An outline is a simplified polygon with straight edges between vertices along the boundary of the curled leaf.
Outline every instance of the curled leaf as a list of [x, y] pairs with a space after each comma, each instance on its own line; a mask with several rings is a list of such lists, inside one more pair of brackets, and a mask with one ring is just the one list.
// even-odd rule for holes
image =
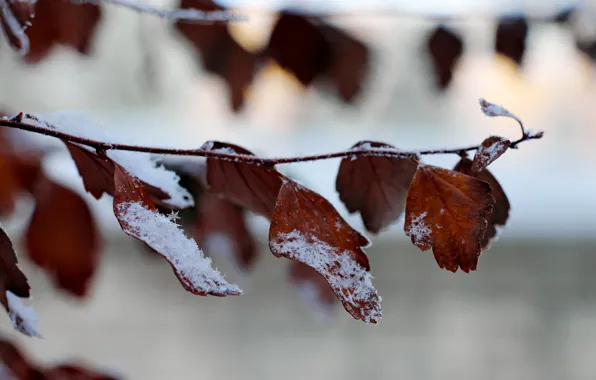
[[484, 249], [488, 248], [491, 242], [497, 236], [497, 226], [504, 226], [508, 220], [510, 207], [509, 201], [503, 189], [500, 185], [495, 177], [486, 169], [479, 171], [473, 170], [473, 162], [466, 158], [462, 158], [455, 167], [454, 170], [474, 177], [488, 183], [491, 188], [491, 194], [495, 200], [495, 204], [493, 208], [493, 212], [487, 220], [487, 228], [482, 241], [482, 248]]
[[455, 272], [460, 268], [465, 272], [476, 270], [478, 259], [482, 249], [482, 242], [487, 226], [487, 220], [492, 213], [495, 200], [491, 195], [491, 189], [489, 184], [473, 177], [456, 172], [429, 165], [419, 165], [409, 190], [406, 205], [406, 212], [404, 230], [414, 244], [423, 251], [433, 248], [434, 255], [439, 267]]
[[167, 216], [160, 214], [140, 181], [128, 173], [124, 168], [116, 164], [114, 175], [116, 192], [113, 205], [115, 215], [122, 229], [125, 233], [142, 241], [164, 257], [170, 264], [183, 287], [191, 293], [202, 296], [209, 295], [220, 296], [239, 295], [243, 292], [235, 285], [227, 283], [221, 274], [211, 266], [211, 260], [205, 257], [195, 241], [186, 237], [178, 225]]
[[[377, 156], [360, 156], [358, 157], [342, 159], [336, 181], [336, 188], [342, 201], [350, 213], [360, 212], [362, 219], [367, 230], [377, 233], [399, 218], [404, 209], [407, 192], [417, 167], [415, 159]], [[362, 141], [353, 146], [352, 150], [363, 149], [394, 149], [393, 146], [383, 143], [367, 141]]]
[[452, 81], [454, 68], [463, 53], [464, 45], [461, 37], [451, 30], [443, 25], [438, 25], [428, 37], [427, 48], [430, 55], [435, 75], [435, 79], [437, 87], [442, 90], [446, 89]]
[[34, 195], [36, 203], [34, 211], [25, 233], [25, 244], [27, 253], [32, 260], [52, 276], [57, 286], [76, 296], [83, 297], [87, 292], [89, 284], [95, 271], [99, 252], [99, 234], [94, 220], [86, 202], [75, 192], [44, 177], [39, 181]]
[[[207, 158], [207, 180], [211, 192], [221, 195], [230, 201], [255, 213], [271, 218], [282, 181], [283, 176], [273, 168], [259, 165], [214, 158]], [[237, 145], [213, 141], [206, 142], [202, 149], [212, 151], [217, 151], [222, 153], [254, 156], [253, 153]]]
[[508, 149], [511, 144], [510, 140], [497, 136], [491, 136], [483, 141], [480, 147], [476, 152], [473, 161], [472, 170], [476, 171], [480, 171], [484, 169], [497, 159]]
[[306, 264], [323, 276], [346, 310], [356, 319], [369, 323], [377, 323], [381, 316], [380, 298], [371, 282], [372, 278], [368, 272], [370, 268], [368, 260], [362, 248], [369, 245], [368, 240], [347, 224], [331, 204], [318, 194], [290, 180], [286, 180], [282, 185], [271, 223], [269, 234], [269, 246], [273, 254], [278, 257], [283, 257]]
[[222, 253], [234, 260], [238, 267], [243, 270], [248, 270], [254, 265], [258, 252], [256, 248], [256, 243], [246, 224], [245, 213], [243, 209], [231, 203], [215, 194], [208, 192], [201, 197], [198, 207], [198, 216], [196, 226], [198, 243], [211, 255], [218, 253]]
[[525, 17], [505, 17], [499, 21], [496, 33], [495, 50], [496, 52], [509, 58], [519, 66], [522, 64], [526, 46], [526, 39], [528, 31], [528, 24]]

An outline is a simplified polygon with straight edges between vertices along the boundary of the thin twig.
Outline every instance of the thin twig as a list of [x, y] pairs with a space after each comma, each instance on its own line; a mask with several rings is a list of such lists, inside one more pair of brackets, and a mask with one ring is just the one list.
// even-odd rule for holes
[[[361, 148], [324, 154], [277, 158], [265, 158], [242, 154], [232, 154], [222, 151], [199, 148], [200, 149], [183, 149], [141, 146], [106, 142], [76, 136], [62, 132], [50, 124], [31, 115], [21, 113], [10, 119], [0, 119], [0, 126], [27, 131], [53, 137], [70, 142], [93, 148], [97, 151], [115, 150], [141, 152], [155, 154], [212, 158], [266, 166], [340, 158], [366, 156], [378, 156], [400, 158], [415, 158], [422, 155], [455, 154], [460, 155], [464, 152], [478, 149], [480, 145], [447, 149], [428, 150], [407, 152], [394, 149], [383, 149], [375, 148], [365, 149]], [[524, 133], [521, 138], [511, 143], [511, 148], [517, 148], [518, 144], [525, 141], [542, 138], [542, 131], [535, 134]], [[22, 119], [31, 119], [43, 125], [39, 126], [24, 123]]]

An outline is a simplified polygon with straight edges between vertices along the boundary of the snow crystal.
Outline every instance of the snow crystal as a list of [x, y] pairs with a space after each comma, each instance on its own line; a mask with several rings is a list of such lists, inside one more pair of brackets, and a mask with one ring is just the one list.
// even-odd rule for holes
[[14, 375], [14, 374], [0, 359], [0, 380], [18, 380]]
[[125, 202], [116, 206], [120, 219], [131, 228], [126, 230], [163, 255], [174, 266], [176, 271], [191, 288], [201, 291], [226, 294], [242, 294], [242, 290], [238, 286], [227, 283], [221, 273], [212, 267], [211, 259], [206, 257], [193, 239], [187, 238], [178, 225], [172, 221], [169, 217], [148, 209], [138, 202]]
[[513, 118], [521, 124], [522, 122], [518, 117], [505, 108], [501, 106], [487, 101], [483, 99], [480, 99], [479, 102], [480, 103], [482, 112], [487, 116], [491, 117], [495, 117], [500, 116]]
[[428, 244], [431, 236], [431, 229], [425, 225], [424, 220], [428, 212], [424, 212], [417, 216], [411, 215], [411, 222], [409, 228], [405, 231], [407, 236], [409, 236], [414, 239], [414, 244]]
[[375, 288], [372, 283], [372, 276], [359, 264], [354, 260], [350, 251], [342, 251], [314, 237], [307, 238], [300, 232], [296, 230], [289, 233], [279, 233], [272, 242], [272, 250], [291, 259], [299, 261], [311, 267], [324, 276], [335, 293], [340, 296], [350, 309], [361, 311], [365, 324], [381, 319], [380, 301], [371, 309], [360, 310], [365, 305], [377, 297]]
[[15, 329], [26, 335], [33, 337], [41, 337], [38, 331], [38, 318], [36, 312], [33, 307], [31, 307], [24, 305], [21, 299], [10, 291], [6, 291], [6, 296], [8, 303], [8, 310], [9, 316]]
[[[107, 155], [133, 175], [143, 181], [160, 189], [171, 197], [164, 201], [173, 207], [184, 208], [194, 206], [194, 200], [188, 191], [179, 185], [180, 178], [175, 172], [168, 170], [162, 165], [158, 164], [155, 157], [146, 153], [123, 151], [112, 151], [108, 150]], [[52, 125], [59, 131], [80, 137], [111, 143], [135, 144], [127, 139], [119, 138], [95, 123], [79, 112], [63, 111], [37, 118], [41, 121], [37, 125], [50, 129]]]

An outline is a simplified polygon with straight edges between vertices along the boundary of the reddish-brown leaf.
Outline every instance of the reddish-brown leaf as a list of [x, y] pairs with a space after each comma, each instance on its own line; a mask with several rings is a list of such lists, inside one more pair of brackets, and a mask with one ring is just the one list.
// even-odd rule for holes
[[495, 200], [495, 204], [492, 213], [488, 219], [488, 225], [482, 241], [482, 249], [488, 248], [488, 247], [497, 234], [496, 226], [504, 226], [508, 220], [510, 207], [509, 201], [504, 191], [494, 176], [486, 169], [479, 171], [473, 170], [473, 162], [466, 158], [462, 158], [455, 167], [454, 170], [474, 177], [488, 183], [491, 188], [491, 194]]
[[81, 367], [82, 366], [71, 364], [62, 364], [57, 366], [46, 371], [45, 375], [47, 380], [117, 380], [117, 378], [96, 372], [96, 371]]
[[[255, 213], [271, 218], [282, 181], [283, 176], [273, 168], [254, 164], [243, 163], [230, 160], [207, 158], [207, 181], [211, 191], [224, 197], [230, 201]], [[213, 141], [209, 141], [203, 145], [203, 150], [218, 151], [223, 153], [255, 156], [252, 152], [233, 144]]]
[[27, 46], [23, 46], [21, 38], [17, 35], [24, 30], [33, 17], [35, 8], [35, 2], [28, 0], [13, 0], [4, 2], [5, 6], [0, 13], [0, 24], [4, 33], [10, 44], [15, 50], [21, 51]]
[[30, 51], [24, 58], [27, 63], [37, 63], [46, 57], [56, 43], [70, 47], [82, 54], [89, 55], [90, 43], [102, 15], [100, 7], [95, 4], [75, 4], [69, 1], [57, 0], [36, 0], [35, 16], [30, 27], [25, 31], [30, 41]]
[[298, 261], [291, 261], [289, 268], [289, 281], [297, 287], [300, 295], [305, 303], [316, 311], [320, 311], [326, 314], [332, 313], [337, 302], [337, 298], [335, 294], [324, 277], [312, 268]]
[[[352, 158], [344, 158], [341, 162], [336, 181], [336, 188], [342, 201], [350, 213], [360, 212], [362, 219], [367, 230], [377, 233], [399, 218], [404, 209], [407, 192], [417, 167], [417, 163], [414, 159], [410, 159], [375, 156], [361, 156]], [[352, 150], [365, 149], [394, 149], [393, 146], [383, 143], [367, 141], [362, 141], [353, 146]]]
[[495, 48], [496, 53], [501, 54], [509, 58], [519, 66], [522, 64], [526, 46], [526, 39], [529, 27], [527, 21], [524, 17], [507, 17], [500, 20], [496, 31]]
[[349, 226], [330, 203], [318, 194], [290, 180], [285, 180], [281, 188], [271, 223], [269, 234], [269, 245], [273, 254], [278, 257], [283, 257], [306, 264], [314, 269], [326, 279], [338, 299], [343, 303], [344, 307], [355, 319], [359, 319], [367, 323], [376, 323], [381, 317], [381, 307], [379, 298], [370, 278], [368, 260], [362, 248], [370, 244], [365, 237]]
[[82, 297], [86, 294], [97, 263], [99, 248], [99, 236], [95, 222], [86, 202], [75, 192], [44, 177], [39, 181], [34, 195], [36, 203], [33, 215], [25, 233], [25, 245], [28, 253], [32, 260], [52, 276], [57, 286], [76, 296]]
[[484, 169], [501, 156], [508, 149], [512, 142], [502, 137], [496, 136], [491, 136], [483, 141], [480, 147], [476, 152], [473, 161], [472, 170], [476, 171], [480, 171]]
[[427, 48], [430, 54], [432, 64], [434, 69], [436, 84], [439, 89], [443, 90], [447, 88], [451, 82], [455, 66], [463, 53], [464, 47], [461, 37], [451, 30], [440, 24], [430, 35], [427, 44]]
[[283, 12], [279, 18], [272, 32], [269, 43], [264, 52], [265, 55], [275, 60], [281, 67], [290, 72], [307, 88], [319, 77], [326, 79], [337, 92], [341, 99], [347, 103], [353, 102], [360, 92], [368, 70], [370, 51], [364, 43], [344, 31], [313, 17], [307, 18], [297, 14]]
[[0, 301], [8, 311], [8, 301], [6, 296], [6, 292], [9, 291], [21, 298], [28, 298], [30, 295], [30, 287], [27, 279], [18, 266], [17, 257], [10, 239], [2, 227], [0, 227]]
[[5, 367], [0, 369], [0, 374], [7, 376], [2, 379], [11, 380], [13, 379], [18, 380], [43, 380], [43, 377], [36, 377], [30, 376], [34, 374], [34, 370], [31, 366], [28, 360], [14, 344], [8, 340], [0, 339], [0, 363]]
[[[80, 175], [82, 177], [85, 189], [97, 199], [100, 199], [103, 194], [114, 195], [114, 170], [115, 162], [105, 155], [99, 155], [89, 150], [69, 142], [64, 141], [76, 165]], [[160, 206], [171, 208], [163, 202], [169, 198], [169, 195], [160, 189], [156, 187], [141, 181], [144, 189], [148, 192], [153, 202]]]
[[15, 199], [19, 191], [19, 186], [15, 171], [14, 162], [11, 155], [5, 153], [0, 150], [0, 215], [6, 215], [11, 214], [14, 208]]
[[[174, 24], [177, 29], [193, 46], [195, 50], [200, 56], [205, 70], [220, 77], [226, 81], [230, 94], [230, 102], [233, 110], [237, 112], [243, 108], [246, 89], [251, 85], [254, 78], [257, 60], [254, 54], [245, 50], [232, 36], [226, 25], [222, 23], [209, 25], [181, 21]], [[225, 9], [209, 0], [181, 0], [179, 8], [184, 9], [190, 8], [205, 11], [221, 11]]]
[[253, 267], [258, 253], [256, 247], [256, 243], [251, 233], [246, 224], [245, 213], [241, 207], [235, 205], [215, 194], [209, 192], [201, 196], [198, 205], [198, 215], [196, 227], [197, 233], [197, 240], [204, 249], [211, 254], [220, 253], [230, 256], [229, 258], [235, 262], [240, 269], [244, 270], [248, 270]]
[[455, 272], [460, 268], [464, 271], [476, 270], [478, 259], [482, 249], [482, 242], [487, 226], [487, 220], [491, 215], [495, 201], [491, 194], [490, 185], [473, 177], [456, 172], [429, 165], [419, 165], [409, 190], [406, 203], [405, 232], [411, 239], [412, 243], [423, 251], [432, 248], [436, 260], [439, 266], [450, 271]]
[[160, 214], [143, 186], [142, 182], [128, 173], [124, 168], [116, 163], [114, 175], [116, 192], [113, 204], [114, 213], [123, 231], [127, 234], [143, 242], [160, 254], [167, 260], [183, 287], [188, 291], [197, 295], [211, 295], [218, 296], [241, 295], [241, 291], [237, 286], [228, 284], [220, 273], [211, 268], [211, 263], [209, 259], [205, 258], [195, 242], [187, 238], [175, 223], [166, 216]]

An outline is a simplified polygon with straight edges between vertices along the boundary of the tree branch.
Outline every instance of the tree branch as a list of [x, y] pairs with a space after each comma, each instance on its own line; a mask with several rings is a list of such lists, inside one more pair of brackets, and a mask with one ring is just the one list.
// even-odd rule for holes
[[[414, 158], [424, 155], [454, 154], [461, 155], [468, 151], [477, 150], [481, 145], [444, 149], [416, 151], [401, 151], [396, 149], [378, 148], [361, 148], [323, 154], [290, 157], [272, 158], [264, 158], [256, 156], [237, 154], [232, 154], [227, 151], [210, 150], [208, 142], [198, 149], [184, 149], [152, 147], [105, 142], [76, 136], [60, 131], [54, 126], [32, 115], [20, 113], [9, 119], [0, 119], [0, 126], [10, 128], [22, 130], [52, 137], [93, 148], [100, 153], [110, 150], [130, 151], [156, 154], [213, 158], [265, 166], [323, 160], [337, 158], [368, 156], [376, 156], [402, 158]], [[521, 142], [543, 138], [543, 132], [531, 133], [524, 131], [522, 137], [512, 142], [510, 147], [515, 149]], [[44, 126], [37, 126], [23, 122], [23, 118], [32, 120]]]

